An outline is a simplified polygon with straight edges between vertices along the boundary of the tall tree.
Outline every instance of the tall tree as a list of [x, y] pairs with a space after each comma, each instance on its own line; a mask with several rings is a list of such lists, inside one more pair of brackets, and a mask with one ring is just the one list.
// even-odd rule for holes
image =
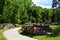
[[[21, 23], [21, 21], [25, 20], [29, 20], [27, 19], [28, 15], [27, 16], [28, 12], [28, 9], [29, 11], [32, 6], [32, 0], [25, 0], [27, 1], [23, 0], [6, 0], [3, 2], [5, 2], [3, 6], [3, 10], [2, 14], [3, 12], [2, 17], [2, 21], [5, 22], [17, 23]], [[23, 17], [22, 18], [22, 16], [23, 16]], [[25, 19], [24, 20], [24, 18], [25, 18]]]
[[5, 0], [0, 0], [0, 24], [2, 21], [2, 17], [1, 19], [3, 12], [3, 7], [5, 3]]

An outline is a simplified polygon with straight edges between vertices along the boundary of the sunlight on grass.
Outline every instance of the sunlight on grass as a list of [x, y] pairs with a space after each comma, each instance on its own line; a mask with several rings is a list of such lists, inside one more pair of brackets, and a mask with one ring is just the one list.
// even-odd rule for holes
[[0, 30], [0, 40], [6, 40], [6, 39], [3, 35], [3, 31], [5, 30]]

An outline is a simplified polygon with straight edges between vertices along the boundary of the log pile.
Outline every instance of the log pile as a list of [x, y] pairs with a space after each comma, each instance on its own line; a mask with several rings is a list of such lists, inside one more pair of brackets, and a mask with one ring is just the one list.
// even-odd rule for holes
[[26, 24], [22, 25], [22, 30], [26, 32], [28, 32], [32, 34], [54, 34], [54, 33], [51, 28], [50, 28], [48, 24], [42, 24], [44, 23], [38, 24], [40, 23], [35, 24], [37, 23], [34, 23], [30, 24]]
[[4, 23], [0, 24], [0, 29], [9, 29], [17, 27], [13, 24], [9, 23]]

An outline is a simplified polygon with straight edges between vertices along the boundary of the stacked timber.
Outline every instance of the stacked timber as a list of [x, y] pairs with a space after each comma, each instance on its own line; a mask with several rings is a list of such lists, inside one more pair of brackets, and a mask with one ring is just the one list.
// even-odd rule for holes
[[31, 23], [33, 24], [26, 24], [22, 25], [22, 27], [23, 31], [28, 32], [32, 34], [54, 34], [52, 30], [49, 26], [50, 25], [46, 24], [40, 23], [42, 24], [36, 23], [38, 24], [34, 23]]

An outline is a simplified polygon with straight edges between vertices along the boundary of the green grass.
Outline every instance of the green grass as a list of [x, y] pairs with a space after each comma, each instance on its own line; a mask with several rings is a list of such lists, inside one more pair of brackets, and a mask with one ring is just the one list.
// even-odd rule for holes
[[0, 40], [6, 40], [6, 39], [3, 35], [4, 30], [1, 29], [0, 32]]
[[[41, 40], [60, 40], [60, 25], [50, 25], [50, 26], [53, 30], [54, 32], [55, 30], [56, 34], [48, 35], [33, 35], [33, 36], [27, 33], [22, 33], [22, 35], [25, 35], [36, 39]], [[20, 31], [21, 31], [21, 30], [20, 29]]]

